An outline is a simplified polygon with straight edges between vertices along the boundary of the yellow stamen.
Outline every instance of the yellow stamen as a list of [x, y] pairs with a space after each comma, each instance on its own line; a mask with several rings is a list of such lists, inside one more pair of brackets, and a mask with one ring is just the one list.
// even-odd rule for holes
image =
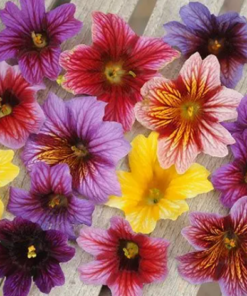
[[227, 236], [224, 240], [225, 247], [230, 250], [231, 249], [236, 247], [237, 245], [236, 239], [232, 238], [230, 240]]
[[29, 248], [28, 246], [28, 251], [27, 256], [29, 259], [34, 258], [38, 257], [37, 256], [36, 249], [32, 244]]
[[38, 48], [42, 48], [46, 46], [47, 45], [46, 38], [45, 36], [39, 33], [35, 33], [34, 31], [30, 33], [32, 34], [31, 35], [34, 45]]
[[208, 45], [208, 49], [210, 53], [212, 53], [216, 55], [222, 51], [224, 44], [224, 39], [218, 40], [214, 40], [210, 39]]
[[58, 196], [56, 196], [53, 198], [52, 199], [49, 203], [49, 207], [53, 208], [60, 205], [61, 201], [60, 197]]
[[135, 78], [136, 76], [136, 74], [132, 71], [127, 72], [130, 73], [128, 74]]
[[59, 86], [62, 85], [62, 84], [65, 80], [64, 75], [59, 75], [56, 81]]
[[153, 205], [158, 203], [163, 196], [162, 192], [159, 189], [155, 188], [151, 188], [150, 190], [149, 188], [147, 195], [146, 194], [147, 198], [147, 202], [149, 205]]
[[122, 77], [124, 76], [125, 72], [125, 71], [122, 67], [122, 63], [117, 63], [109, 62], [106, 66], [104, 72], [104, 73], [106, 77], [109, 82], [114, 84], [121, 83]]
[[139, 249], [138, 245], [132, 242], [128, 242], [126, 248], [123, 248], [124, 254], [128, 259], [132, 259], [136, 257], [137, 254], [138, 256], [139, 250]]
[[194, 113], [194, 107], [193, 106], [189, 106], [187, 110], [187, 112], [190, 118], [191, 117], [192, 117]]
[[71, 148], [73, 152], [74, 150], [75, 155], [80, 157], [84, 157], [88, 155], [88, 151], [84, 146], [83, 144], [78, 144], [80, 145], [72, 146]]
[[4, 117], [12, 113], [12, 107], [8, 104], [3, 104], [2, 106], [1, 102], [4, 100], [0, 97], [0, 118]]

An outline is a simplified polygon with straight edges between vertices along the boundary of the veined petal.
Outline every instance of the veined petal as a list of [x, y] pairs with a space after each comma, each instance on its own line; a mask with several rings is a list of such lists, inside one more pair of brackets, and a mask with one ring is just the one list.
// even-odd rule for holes
[[14, 153], [12, 150], [0, 150], [0, 165], [1, 169], [0, 174], [0, 187], [2, 187], [6, 185], [15, 179], [19, 173], [19, 168], [11, 163], [12, 159], [13, 159]]
[[66, 164], [59, 164], [50, 168], [50, 181], [51, 187], [54, 193], [57, 194], [66, 195], [64, 196], [71, 194], [72, 190], [72, 175], [71, 177], [69, 166]]
[[247, 196], [244, 196], [236, 202], [231, 209], [230, 213], [235, 233], [236, 233], [239, 235], [246, 235], [247, 233]]
[[45, 1], [43, 0], [20, 0], [21, 7], [21, 11], [24, 16], [23, 19], [25, 19], [29, 21], [29, 25], [32, 30], [37, 30], [38, 32], [42, 32], [43, 26], [43, 20], [45, 16]]
[[4, 295], [7, 296], [14, 296], [12, 295], [19, 296], [27, 296], [30, 290], [31, 286], [31, 278], [27, 273], [26, 275], [24, 271], [19, 270], [9, 276], [6, 277], [6, 281], [4, 282], [3, 291]]
[[174, 221], [182, 214], [188, 211], [189, 209], [189, 207], [186, 201], [182, 200], [170, 199], [164, 197], [164, 198], [160, 200], [158, 204], [159, 210], [160, 219], [170, 219]]
[[50, 168], [46, 163], [40, 162], [33, 166], [31, 174], [31, 192], [35, 194], [41, 194], [39, 193], [45, 194], [49, 194], [51, 191], [51, 181]]
[[19, 35], [19, 34], [7, 28], [7, 29], [2, 30], [0, 33], [0, 60], [3, 61], [15, 57], [18, 53], [19, 49], [22, 45], [23, 44], [23, 40]]
[[227, 58], [220, 60], [221, 73], [221, 77], [222, 85], [223, 83], [226, 87], [233, 88], [234, 88], [241, 78], [242, 76], [244, 64], [240, 62], [232, 57], [227, 57]]
[[247, 131], [243, 129], [242, 133], [240, 133], [234, 134], [235, 143], [232, 146], [231, 144], [231, 149], [235, 159], [236, 159], [242, 162], [243, 163], [245, 163], [247, 158]]

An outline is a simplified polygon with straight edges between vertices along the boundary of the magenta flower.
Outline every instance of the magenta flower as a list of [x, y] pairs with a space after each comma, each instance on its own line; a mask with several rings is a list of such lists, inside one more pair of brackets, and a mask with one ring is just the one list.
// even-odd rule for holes
[[223, 124], [225, 128], [227, 128], [230, 133], [235, 136], [235, 134], [242, 134], [247, 128], [247, 96], [245, 96], [241, 101], [237, 109], [238, 115], [238, 117], [236, 121], [234, 122], [226, 122]]
[[111, 225], [109, 229], [105, 230], [89, 228], [83, 228], [77, 241], [80, 247], [95, 257], [95, 260], [79, 268], [80, 276], [81, 280], [87, 284], [96, 284], [107, 285], [111, 290], [113, 296], [141, 296], [142, 292], [143, 284], [162, 281], [165, 279], [168, 273], [167, 264], [167, 251], [169, 244], [165, 239], [152, 238], [142, 234], [137, 234], [133, 232], [128, 222], [120, 217], [113, 217], [111, 220]]
[[[44, 113], [36, 100], [37, 91], [44, 87], [40, 85], [31, 86], [22, 76], [18, 67], [18, 66], [11, 67], [4, 62], [0, 62], [0, 144], [4, 145], [10, 148], [15, 149], [21, 148], [26, 142], [30, 134], [34, 133], [38, 133], [45, 119]], [[0, 50], [1, 52], [1, 45]]]
[[246, 253], [247, 231], [247, 195], [236, 202], [232, 208], [229, 215], [224, 217], [219, 215], [208, 213], [201, 213], [197, 212], [190, 215], [191, 226], [185, 228], [182, 232], [183, 235], [196, 250], [196, 251], [186, 254], [177, 258], [179, 262], [179, 272], [182, 277], [193, 284], [199, 284], [207, 282], [218, 281], [220, 285], [223, 296], [242, 296], [247, 295], [247, 258]]
[[133, 110], [135, 103], [141, 100], [140, 89], [146, 81], [153, 77], [158, 75], [157, 71], [168, 63], [179, 56], [179, 52], [173, 49], [160, 38], [141, 37], [137, 36], [123, 19], [116, 15], [112, 14], [105, 14], [101, 12], [93, 12], [92, 38], [93, 42], [92, 46], [80, 45], [69, 51], [66, 51], [61, 54], [60, 61], [61, 66], [67, 71], [62, 81], [63, 88], [71, 90], [74, 94], [86, 94], [96, 96], [98, 99], [108, 103], [106, 107], [105, 116], [105, 120], [116, 121], [121, 123], [125, 131], [130, 130], [135, 120], [134, 112]]
[[75, 239], [76, 237], [74, 230], [75, 225], [85, 224], [91, 227], [92, 221], [92, 214], [94, 210], [94, 206], [89, 201], [81, 199], [72, 192], [72, 179], [69, 168], [67, 164], [59, 164], [51, 167], [41, 161], [33, 166], [31, 174], [31, 188], [29, 192], [16, 188], [11, 187], [10, 192], [10, 197], [8, 205], [8, 210], [15, 215], [31, 221], [40, 224], [43, 229], [56, 229], [68, 235], [70, 239]]
[[2, 61], [11, 58], [17, 58], [23, 77], [32, 84], [39, 83], [46, 77], [52, 80], [56, 79], [60, 71], [59, 62], [59, 56], [61, 52], [60, 46], [62, 42], [78, 33], [82, 27], [82, 23], [74, 18], [75, 9], [75, 5], [71, 4], [64, 4], [49, 12], [45, 12], [45, 0], [20, 0], [21, 10], [12, 2], [7, 2], [5, 9], [0, 11], [0, 17], [3, 23], [6, 27], [0, 34], [0, 60]]
[[118, 161], [126, 155], [130, 149], [130, 144], [124, 139], [123, 130], [119, 123], [103, 121], [105, 103], [97, 101], [95, 97], [80, 97], [69, 101], [65, 103], [53, 94], [50, 94], [43, 106], [44, 112], [47, 118], [42, 129], [38, 135], [32, 135], [27, 143], [24, 150], [23, 157], [24, 162], [30, 171], [35, 162], [43, 161], [52, 166], [60, 163], [64, 163], [68, 164], [72, 178], [72, 187], [81, 194], [97, 203], [104, 203], [107, 199], [109, 195], [114, 195], [121, 196], [120, 186], [118, 182], [115, 170]]
[[32, 279], [42, 293], [49, 293], [53, 287], [63, 285], [65, 281], [64, 275], [59, 263], [69, 261], [74, 255], [75, 249], [67, 245], [67, 237], [59, 231], [51, 230], [43, 231], [39, 225], [18, 217], [11, 221], [5, 219], [0, 221], [0, 278], [6, 277], [3, 289], [3, 296], [27, 296], [31, 286]]
[[214, 172], [212, 178], [212, 182], [215, 188], [221, 192], [221, 201], [224, 206], [231, 208], [237, 200], [244, 196], [247, 196], [247, 130], [242, 135], [238, 134], [233, 135], [236, 141], [231, 147], [234, 157], [234, 161], [221, 167]]
[[178, 47], [186, 58], [198, 51], [203, 58], [213, 53], [219, 60], [221, 71], [221, 80], [222, 84], [230, 88], [234, 88], [242, 75], [244, 63], [247, 63], [247, 22], [245, 17], [240, 17], [238, 13], [234, 12], [227, 13], [217, 16], [211, 14], [207, 7], [198, 2], [191, 2], [187, 5], [183, 6], [180, 10], [180, 15], [184, 24], [174, 21], [164, 24], [167, 34], [164, 39], [168, 43], [173, 46]]

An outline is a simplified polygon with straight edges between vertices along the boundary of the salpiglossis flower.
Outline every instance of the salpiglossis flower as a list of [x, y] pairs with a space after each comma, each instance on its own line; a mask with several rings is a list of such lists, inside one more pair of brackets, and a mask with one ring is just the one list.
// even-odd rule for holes
[[45, 13], [45, 0], [20, 0], [21, 8], [20, 10], [12, 1], [7, 1], [5, 9], [0, 11], [0, 17], [3, 23], [6, 27], [0, 34], [0, 60], [2, 61], [11, 58], [17, 58], [22, 74], [26, 80], [33, 84], [39, 83], [46, 77], [52, 80], [56, 79], [60, 71], [59, 62], [59, 56], [61, 52], [60, 46], [62, 42], [78, 33], [82, 26], [82, 23], [74, 18], [75, 8], [75, 4], [65, 4]]
[[135, 118], [133, 109], [136, 102], [141, 101], [140, 89], [146, 81], [157, 75], [157, 70], [161, 68], [166, 64], [179, 56], [179, 53], [168, 45], [160, 38], [138, 37], [131, 29], [119, 16], [112, 14], [105, 14], [101, 12], [93, 12], [92, 38], [93, 42], [92, 46], [83, 45], [79, 45], [70, 51], [66, 51], [61, 54], [60, 61], [61, 66], [67, 71], [62, 80], [62, 86], [75, 94], [86, 94], [96, 96], [98, 99], [108, 103], [106, 107], [105, 116], [105, 120], [115, 121], [120, 122], [123, 126], [124, 130], [130, 130]]
[[[0, 150], [0, 187], [1, 187], [5, 186], [11, 182], [16, 178], [19, 173], [19, 168], [13, 164], [11, 162], [13, 158], [14, 154], [15, 153], [11, 150]], [[3, 203], [0, 198], [0, 220], [1, 218], [4, 210], [4, 206]]]
[[189, 167], [199, 153], [203, 152], [212, 156], [223, 157], [228, 154], [227, 145], [236, 142], [229, 132], [222, 126], [220, 122], [235, 118], [237, 115], [236, 108], [242, 98], [241, 94], [234, 90], [221, 86], [220, 79], [220, 66], [217, 59], [214, 55], [210, 55], [206, 59], [202, 60], [199, 54], [196, 53], [187, 60], [182, 68], [178, 77], [176, 80], [168, 80], [164, 78], [154, 78], [144, 85], [141, 92], [144, 100], [136, 104], [135, 111], [137, 119], [146, 127], [159, 133], [158, 154], [158, 158], [160, 163], [163, 168], [168, 168], [175, 163], [178, 173], [184, 173]]
[[11, 67], [5, 62], [0, 62], [0, 144], [13, 149], [17, 149], [23, 147], [31, 133], [38, 133], [45, 119], [44, 114], [36, 99], [37, 91], [44, 87], [41, 85], [30, 85], [22, 76], [18, 66]]
[[42, 161], [52, 166], [61, 163], [65, 163], [69, 166], [72, 177], [72, 188], [96, 203], [102, 203], [107, 201], [109, 195], [114, 194], [121, 194], [120, 186], [117, 180], [116, 171], [116, 166], [119, 160], [127, 154], [130, 148], [129, 143], [124, 139], [123, 130], [120, 123], [103, 121], [105, 103], [98, 101], [93, 97], [80, 97], [64, 102], [55, 95], [51, 93], [43, 105], [43, 109], [47, 119], [38, 135], [32, 135], [29, 139], [25, 147], [22, 157], [29, 170], [32, 170], [32, 166], [37, 162]]
[[64, 275], [59, 262], [67, 262], [75, 255], [75, 249], [67, 245], [67, 236], [58, 231], [54, 230], [43, 231], [39, 225], [18, 217], [11, 221], [4, 219], [0, 221], [0, 278], [5, 278], [3, 289], [3, 296], [27, 296], [33, 280], [41, 292], [48, 294], [53, 287], [63, 285], [65, 281]]
[[43, 229], [56, 229], [66, 234], [71, 239], [75, 239], [76, 237], [74, 230], [74, 226], [84, 224], [91, 226], [92, 222], [92, 214], [94, 210], [94, 207], [92, 203], [86, 200], [79, 198], [72, 190], [72, 178], [70, 174], [70, 170], [68, 164], [58, 164], [52, 167], [49, 166], [43, 162], [39, 162], [33, 166], [31, 174], [31, 188], [29, 192], [21, 189], [11, 187], [8, 205], [8, 210], [13, 214], [36, 223], [40, 224]]
[[142, 234], [137, 234], [133, 232], [128, 222], [118, 216], [111, 219], [111, 225], [109, 229], [105, 230], [90, 228], [83, 228], [77, 241], [80, 247], [95, 257], [95, 260], [83, 266], [79, 267], [80, 277], [83, 282], [87, 284], [96, 284], [107, 285], [111, 290], [113, 296], [141, 296], [143, 285], [154, 282], [159, 282], [164, 280], [168, 274], [167, 261], [167, 250], [170, 243], [164, 239], [148, 237]]
[[167, 34], [164, 39], [168, 43], [179, 48], [186, 58], [198, 51], [203, 58], [213, 53], [217, 58], [220, 64], [221, 72], [221, 80], [222, 84], [230, 88], [234, 88], [242, 75], [244, 64], [247, 63], [247, 22], [245, 17], [241, 17], [237, 12], [230, 12], [216, 16], [210, 13], [207, 7], [198, 2], [191, 2], [187, 5], [183, 6], [180, 10], [180, 15], [184, 24], [174, 21], [164, 24]]
[[232, 208], [229, 215], [224, 217], [216, 214], [195, 212], [190, 215], [191, 226], [185, 228], [182, 233], [185, 237], [196, 250], [196, 251], [186, 254], [177, 258], [179, 262], [179, 272], [183, 278], [194, 284], [217, 281], [219, 282], [223, 296], [243, 296], [247, 294], [247, 258], [246, 254], [247, 246], [247, 197], [245, 196], [236, 202]]
[[158, 133], [152, 132], [147, 139], [144, 135], [138, 135], [132, 142], [132, 149], [129, 155], [129, 160], [130, 172], [124, 171], [118, 171], [118, 176], [122, 191], [122, 197], [115, 196], [111, 196], [107, 205], [118, 208], [124, 211], [127, 219], [135, 232], [150, 233], [154, 230], [156, 224], [159, 219], [170, 219], [175, 220], [183, 213], [189, 210], [189, 207], [185, 200], [187, 198], [193, 198], [199, 194], [208, 192], [213, 189], [212, 185], [207, 178], [210, 173], [202, 166], [198, 164], [193, 164], [186, 173], [179, 175], [176, 171], [174, 166], [168, 169], [162, 169], [157, 158]]

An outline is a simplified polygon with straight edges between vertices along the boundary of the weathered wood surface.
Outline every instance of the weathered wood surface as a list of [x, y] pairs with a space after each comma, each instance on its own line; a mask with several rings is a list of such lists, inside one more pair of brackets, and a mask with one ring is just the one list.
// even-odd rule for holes
[[[169, 274], [167, 279], [163, 283], [146, 286], [144, 289], [144, 296], [159, 296], [163, 295], [178, 296], [196, 296], [200, 286], [191, 285], [181, 279], [177, 273], [175, 256], [186, 253], [192, 249], [180, 233], [182, 228], [189, 224], [188, 217], [188, 212], [179, 217], [177, 221], [173, 221], [165, 220], [158, 222], [156, 230], [150, 235], [154, 237], [163, 237], [169, 240], [171, 243], [169, 250]], [[117, 13], [128, 21], [138, 1], [138, 0], [73, 0], [77, 7], [76, 17], [84, 22], [84, 26], [80, 34], [68, 41], [63, 45], [63, 49], [70, 49], [75, 45], [81, 43], [91, 44], [91, 12], [95, 10]], [[81, 264], [92, 260], [91, 256], [77, 248], [77, 253], [74, 259], [70, 263], [61, 265], [66, 275], [66, 286], [54, 288], [50, 294], [52, 296], [63, 296], [67, 295], [76, 296], [82, 296], [111, 295], [107, 289], [100, 293], [101, 286], [87, 286], [80, 282], [76, 268]], [[144, 35], [162, 37], [164, 34], [163, 24], [172, 20], [179, 20], [179, 8], [190, 1], [184, 0], [157, 0], [156, 4], [145, 30]], [[227, 213], [220, 204], [217, 192], [212, 192], [207, 194], [201, 195], [189, 201], [191, 211], [201, 211]], [[114, 215], [124, 215], [121, 211], [113, 209], [108, 207], [98, 206], [94, 212], [93, 227], [107, 228], [109, 225], [109, 219]], [[46, 98], [49, 91], [52, 91], [65, 100], [73, 96], [66, 92], [54, 82], [46, 81], [47, 89], [39, 93], [38, 99], [41, 104]], [[25, 169], [20, 160], [20, 151], [17, 151], [14, 162], [21, 168], [21, 172], [17, 179], [10, 185], [27, 189], [30, 185], [28, 176]], [[232, 158], [230, 153], [225, 159], [214, 158], [204, 155], [199, 156], [197, 161], [205, 166], [212, 172], [222, 164], [227, 162]], [[168, 66], [161, 72], [168, 78], [172, 78], [177, 76], [183, 62], [182, 57]], [[207, 5], [212, 12], [216, 14], [220, 12], [223, 6], [224, 0], [201, 0], [201, 2]], [[147, 135], [150, 132], [136, 123], [132, 131], [125, 135], [130, 142], [136, 135], [142, 133]], [[241, 93], [246, 94], [247, 76], [247, 70], [237, 88]], [[8, 187], [0, 189], [0, 197], [3, 198], [5, 205], [8, 199]], [[34, 285], [29, 296], [43, 296]], [[118, 165], [122, 169], [127, 169], [127, 160], [125, 159]], [[245, 3], [240, 14], [247, 15], [247, 3]], [[55, 2], [55, 0], [46, 0], [47, 6], [51, 7]], [[4, 7], [5, 0], [0, 0], [0, 7]], [[5, 213], [6, 217], [11, 217], [10, 213]]]

